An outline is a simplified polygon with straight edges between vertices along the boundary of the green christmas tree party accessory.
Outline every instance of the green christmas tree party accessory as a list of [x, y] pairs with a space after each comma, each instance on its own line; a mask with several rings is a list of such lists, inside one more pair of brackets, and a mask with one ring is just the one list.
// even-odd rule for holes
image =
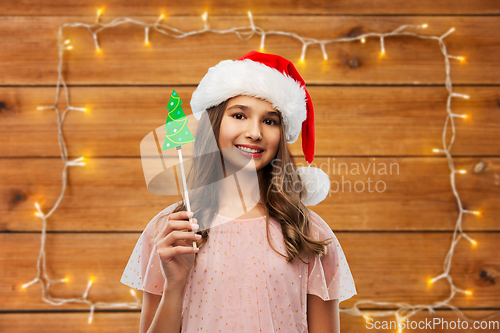
[[195, 141], [195, 140], [187, 124], [189, 122], [181, 106], [183, 103], [174, 89], [166, 108], [168, 113], [165, 125], [166, 134], [162, 149], [162, 151], [183, 145]]
[[[187, 124], [189, 122], [181, 106], [183, 103], [175, 90], [173, 90], [166, 108], [168, 112], [165, 127], [166, 132], [162, 150], [164, 151], [175, 147], [177, 149], [179, 158], [182, 180], [184, 191], [184, 200], [188, 212], [191, 212], [190, 202], [187, 187], [182, 156], [182, 151], [181, 149], [182, 145], [195, 141], [195, 140]], [[196, 242], [193, 240], [193, 248], [197, 248]], [[189, 219], [190, 223], [193, 223], [191, 216]]]

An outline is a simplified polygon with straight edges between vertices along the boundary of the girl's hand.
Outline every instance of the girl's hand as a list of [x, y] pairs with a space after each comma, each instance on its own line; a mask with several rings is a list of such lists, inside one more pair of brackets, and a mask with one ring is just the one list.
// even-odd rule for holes
[[[170, 287], [177, 286], [184, 288], [189, 274], [194, 263], [195, 254], [200, 250], [192, 246], [194, 242], [202, 237], [194, 232], [199, 228], [199, 224], [192, 224], [187, 220], [193, 216], [193, 212], [181, 211], [169, 215], [165, 226], [155, 239], [155, 247], [159, 257], [162, 269], [162, 273], [167, 283]], [[180, 231], [187, 228], [188, 232]], [[193, 222], [198, 222], [194, 218]]]

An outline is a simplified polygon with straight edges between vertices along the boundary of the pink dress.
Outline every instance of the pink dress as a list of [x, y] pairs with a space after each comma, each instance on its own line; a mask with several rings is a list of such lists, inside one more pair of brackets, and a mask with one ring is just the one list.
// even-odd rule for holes
[[[197, 257], [197, 265], [192, 269], [186, 285], [182, 308], [181, 332], [280, 332], [308, 332], [307, 319], [307, 294], [314, 294], [325, 300], [339, 299], [339, 303], [357, 294], [352, 275], [339, 242], [327, 223], [317, 214], [310, 210], [312, 237], [321, 240], [333, 238], [326, 255], [304, 264], [299, 260], [293, 263], [287, 263], [285, 258], [277, 254], [269, 245], [267, 240], [265, 216], [251, 219], [232, 219], [217, 214], [207, 242], [201, 247]], [[158, 255], [154, 249], [154, 240], [157, 234], [165, 224], [167, 218], [162, 218], [158, 226], [150, 222], [140, 237], [121, 278], [122, 283], [133, 288], [155, 294], [162, 295], [165, 280], [162, 273]], [[270, 234], [274, 247], [281, 253], [286, 255], [280, 224], [270, 217]], [[158, 214], [172, 211], [179, 203], [175, 203]]]

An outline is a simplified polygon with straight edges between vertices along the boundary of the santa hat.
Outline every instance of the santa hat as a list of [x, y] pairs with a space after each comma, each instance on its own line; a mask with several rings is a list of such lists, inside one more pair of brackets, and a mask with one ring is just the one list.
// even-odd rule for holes
[[[220, 104], [230, 98], [242, 95], [253, 96], [267, 101], [282, 114], [286, 139], [287, 143], [292, 143], [296, 141], [302, 128], [302, 148], [306, 161], [310, 164], [314, 158], [315, 135], [314, 124], [314, 112], [313, 105], [304, 81], [292, 63], [281, 56], [251, 51], [235, 61], [225, 60], [212, 67], [202, 79], [194, 92], [190, 103], [194, 117], [199, 120], [203, 112], [212, 107]], [[330, 189], [329, 176], [320, 169], [308, 166], [296, 168], [302, 179], [304, 191], [302, 198], [303, 203], [308, 206], [315, 205], [325, 199]]]

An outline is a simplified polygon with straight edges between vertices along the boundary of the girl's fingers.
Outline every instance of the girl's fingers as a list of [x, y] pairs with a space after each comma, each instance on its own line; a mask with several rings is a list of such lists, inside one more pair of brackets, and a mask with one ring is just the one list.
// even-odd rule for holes
[[165, 247], [170, 248], [170, 247], [174, 247], [173, 244], [177, 242], [177, 244], [181, 243], [181, 241], [185, 241], [188, 245], [190, 243], [187, 241], [199, 240], [202, 236], [191, 232], [173, 231], [165, 238]]
[[176, 212], [169, 215], [171, 219], [176, 220], [187, 220], [195, 214], [193, 212], [183, 211], [178, 211], [180, 212]]
[[195, 231], [195, 232], [199, 229], [199, 225], [197, 224], [197, 220], [193, 218], [193, 220], [192, 218], [193, 224], [192, 225], [189, 221], [169, 220], [168, 224], [160, 234], [159, 237], [166, 237], [170, 232], [178, 230], [179, 232], [180, 230]]
[[199, 248], [197, 248], [186, 246], [175, 246], [177, 247], [173, 247], [162, 249], [157, 251], [159, 256], [160, 256], [160, 259], [166, 262], [173, 260], [175, 256], [182, 254], [188, 254], [195, 253], [199, 252]]
[[[170, 232], [167, 236], [161, 239], [156, 238], [155, 243], [158, 248], [174, 248], [180, 245], [184, 245], [188, 246], [194, 241], [201, 239], [201, 235], [198, 235], [192, 232], [186, 232], [175, 230]], [[178, 245], [174, 246], [174, 243]], [[190, 247], [193, 247], [192, 244]]]
[[[174, 213], [168, 215], [165, 224], [161, 229], [158, 235], [157, 234], [158, 239], [164, 239], [168, 234], [174, 230], [183, 230], [181, 229], [195, 230], [191, 226], [190, 222], [188, 221], [189, 217], [192, 217], [193, 213], [191, 212], [182, 211]], [[196, 218], [191, 220], [196, 223]]]
[[[180, 254], [193, 253], [198, 253], [199, 249], [192, 246], [188, 246], [189, 242], [185, 242], [186, 239], [193, 241], [200, 239], [202, 235], [196, 235], [196, 234], [177, 231], [172, 231], [166, 238], [160, 242], [160, 246], [156, 248], [161, 260], [168, 262], [174, 259], [174, 257]], [[187, 246], [178, 245], [173, 246], [174, 243], [180, 244], [183, 240]]]

